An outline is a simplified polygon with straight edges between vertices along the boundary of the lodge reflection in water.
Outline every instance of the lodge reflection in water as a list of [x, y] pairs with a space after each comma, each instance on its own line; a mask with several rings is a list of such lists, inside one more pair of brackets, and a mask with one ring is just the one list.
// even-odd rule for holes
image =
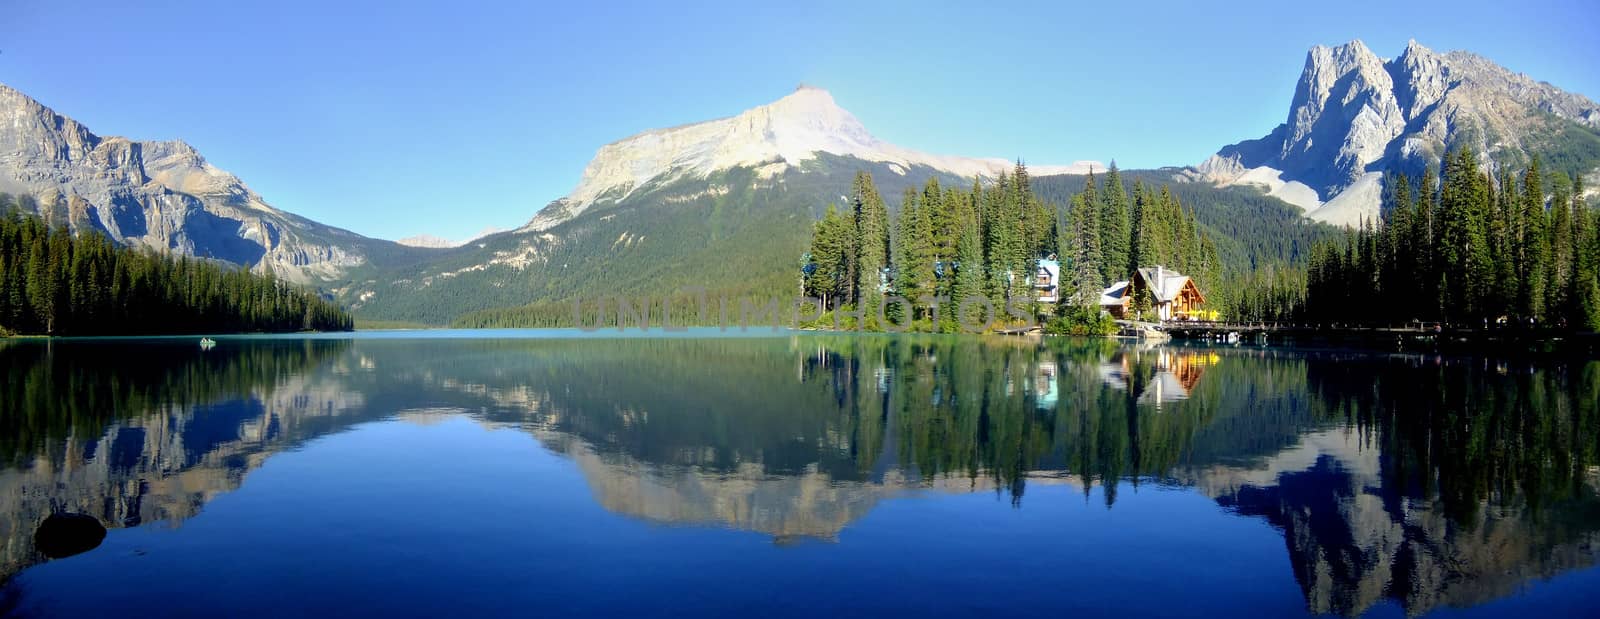
[[2, 346], [0, 522], [6, 576], [44, 559], [32, 546], [33, 529], [52, 512], [88, 513], [113, 528], [189, 518], [274, 453], [363, 421], [468, 415], [484, 424], [522, 429], [578, 465], [598, 501], [610, 510], [656, 521], [717, 525], [763, 532], [780, 542], [798, 538], [832, 539], [888, 496], [998, 490], [1020, 507], [1030, 486], [1065, 485], [1114, 507], [1120, 490], [1142, 483], [1191, 488], [1242, 517], [1261, 518], [1283, 531], [1295, 576], [1312, 611], [1354, 613], [1391, 598], [1412, 612], [1492, 600], [1536, 578], [1593, 565], [1600, 542], [1597, 453], [1600, 364], [1537, 366], [1470, 359], [1169, 347], [1130, 348], [1107, 342], [929, 337], [805, 337], [759, 339], [692, 339], [239, 341], [203, 354], [178, 344], [22, 343]]

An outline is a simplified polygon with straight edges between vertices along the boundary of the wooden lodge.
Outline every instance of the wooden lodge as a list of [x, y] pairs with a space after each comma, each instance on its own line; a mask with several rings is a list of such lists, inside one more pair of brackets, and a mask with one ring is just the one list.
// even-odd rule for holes
[[1100, 298], [1100, 307], [1114, 317], [1120, 319], [1135, 318], [1135, 300], [1147, 294], [1150, 309], [1155, 312], [1160, 321], [1187, 320], [1204, 320], [1210, 314], [1204, 310], [1205, 298], [1192, 278], [1161, 266], [1138, 268], [1132, 279], [1115, 283], [1103, 291]]

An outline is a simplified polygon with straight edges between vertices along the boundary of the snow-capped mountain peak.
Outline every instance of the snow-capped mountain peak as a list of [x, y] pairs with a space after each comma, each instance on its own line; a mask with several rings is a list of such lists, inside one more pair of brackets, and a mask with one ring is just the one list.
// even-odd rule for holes
[[[933, 155], [893, 145], [875, 138], [854, 115], [839, 106], [827, 90], [803, 85], [781, 99], [726, 118], [663, 129], [650, 130], [601, 147], [587, 167], [577, 187], [568, 195], [542, 210], [523, 230], [542, 230], [572, 218], [599, 201], [620, 200], [653, 181], [663, 181], [740, 167], [755, 168], [761, 176], [772, 176], [813, 158], [820, 152], [909, 167], [921, 165], [959, 176], [993, 178], [1012, 167], [1013, 162], [998, 158], [986, 159]], [[1096, 162], [1078, 162], [1065, 166], [1032, 166], [1036, 174], [1079, 173], [1100, 165]]]

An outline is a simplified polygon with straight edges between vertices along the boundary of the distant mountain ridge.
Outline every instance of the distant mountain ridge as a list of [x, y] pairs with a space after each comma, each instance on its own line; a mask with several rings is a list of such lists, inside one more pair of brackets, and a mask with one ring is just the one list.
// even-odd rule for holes
[[1384, 61], [1359, 40], [1335, 47], [1315, 46], [1309, 53], [1286, 121], [1264, 137], [1227, 146], [1188, 172], [1187, 177], [1223, 185], [1254, 185], [1303, 208], [1312, 219], [1348, 226], [1377, 216], [1382, 172], [1390, 169], [1417, 173], [1437, 163], [1449, 148], [1472, 147], [1488, 163], [1521, 167], [1534, 155], [1567, 172], [1591, 174], [1600, 166], [1600, 103], [1509, 70], [1479, 56], [1460, 51], [1439, 54], [1411, 40], [1398, 58]]
[[488, 227], [469, 238], [457, 241], [427, 234], [416, 235], [396, 240], [395, 243], [410, 247], [441, 249], [461, 246], [483, 237], [505, 231], [494, 227]]

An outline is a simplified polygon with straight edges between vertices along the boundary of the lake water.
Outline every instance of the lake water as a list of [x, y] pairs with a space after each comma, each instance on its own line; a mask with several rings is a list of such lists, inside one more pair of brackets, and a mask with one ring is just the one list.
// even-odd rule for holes
[[[807, 616], [1120, 615], [1289, 617], [1312, 613], [1352, 615], [1594, 616], [1600, 607], [1600, 363], [1246, 348], [1142, 347], [1106, 341], [800, 334], [726, 336], [697, 331], [665, 338], [553, 332], [378, 333], [328, 337], [224, 338], [204, 352], [190, 338], [0, 342], [0, 613], [34, 616]], [[109, 529], [76, 554], [41, 551], [47, 516], [87, 513]]]

